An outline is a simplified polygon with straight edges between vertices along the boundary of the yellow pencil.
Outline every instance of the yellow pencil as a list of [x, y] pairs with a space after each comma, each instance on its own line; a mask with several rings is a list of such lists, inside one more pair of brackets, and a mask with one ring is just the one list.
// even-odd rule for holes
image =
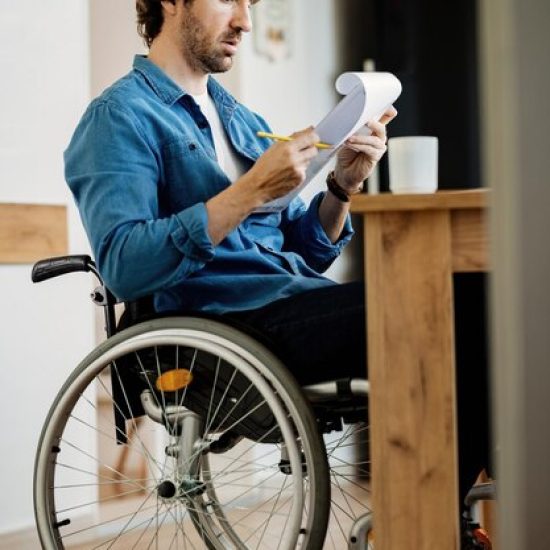
[[[286, 136], [271, 133], [260, 131], [258, 131], [257, 134], [258, 137], [268, 138], [279, 141], [292, 141], [293, 138]], [[314, 145], [319, 149], [328, 149], [332, 148], [332, 145], [320, 142], [319, 142]]]

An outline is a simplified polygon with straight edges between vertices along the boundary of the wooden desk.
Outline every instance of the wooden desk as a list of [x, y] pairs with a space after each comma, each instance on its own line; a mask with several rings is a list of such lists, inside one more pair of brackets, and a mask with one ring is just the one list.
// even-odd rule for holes
[[376, 550], [457, 550], [459, 545], [455, 397], [452, 272], [487, 270], [488, 264], [486, 216], [488, 193], [485, 189], [472, 191], [440, 192], [430, 195], [362, 195], [352, 198], [352, 212], [363, 215], [365, 232], [365, 268], [369, 378], [371, 382], [370, 406], [374, 525]]

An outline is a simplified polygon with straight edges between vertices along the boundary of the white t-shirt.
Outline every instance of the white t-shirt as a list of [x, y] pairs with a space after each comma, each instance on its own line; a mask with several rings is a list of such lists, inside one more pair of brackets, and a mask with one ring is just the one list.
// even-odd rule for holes
[[214, 103], [207, 91], [203, 94], [199, 95], [191, 95], [210, 124], [217, 158], [219, 164], [232, 183], [245, 173], [245, 167], [243, 161], [237, 154], [229, 141]]

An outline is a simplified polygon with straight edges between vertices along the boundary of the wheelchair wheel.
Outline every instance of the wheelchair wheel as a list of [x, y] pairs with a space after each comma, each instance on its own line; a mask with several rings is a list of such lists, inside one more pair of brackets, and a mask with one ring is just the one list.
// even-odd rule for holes
[[200, 548], [317, 549], [323, 547], [330, 510], [330, 487], [325, 448], [310, 405], [297, 383], [271, 352], [246, 335], [221, 323], [201, 318], [163, 318], [139, 324], [114, 336], [95, 349], [75, 370], [54, 400], [42, 432], [35, 464], [34, 495], [36, 522], [44, 549], [73, 548]]

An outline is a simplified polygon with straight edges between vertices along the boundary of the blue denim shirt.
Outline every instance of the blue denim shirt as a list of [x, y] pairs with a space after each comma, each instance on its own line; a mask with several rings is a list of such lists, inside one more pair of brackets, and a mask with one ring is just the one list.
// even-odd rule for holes
[[[99, 270], [108, 286], [120, 300], [131, 300], [154, 292], [157, 311], [189, 309], [220, 313], [260, 307], [279, 298], [334, 283], [320, 275], [338, 255], [353, 233], [349, 219], [339, 241], [332, 245], [317, 219], [320, 193], [307, 208], [298, 197], [282, 213], [252, 214], [215, 247], [208, 235], [205, 202], [232, 184], [218, 164], [209, 124], [192, 98], [146, 57], [136, 56], [133, 70], [92, 102], [82, 118], [64, 155], [66, 179], [78, 206]], [[213, 79], [209, 77], [208, 90], [216, 106], [230, 142], [249, 168], [270, 144], [255, 135], [258, 130], [270, 131], [264, 120], [241, 105]]]

